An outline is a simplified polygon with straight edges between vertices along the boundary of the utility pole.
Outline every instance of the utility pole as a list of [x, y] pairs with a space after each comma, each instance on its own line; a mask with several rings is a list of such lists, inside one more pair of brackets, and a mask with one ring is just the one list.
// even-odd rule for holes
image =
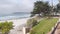
[[53, 11], [54, 7], [53, 4], [53, 0], [51, 0], [52, 9], [51, 10], [53, 15]]
[[[58, 0], [59, 2], [59, 7], [60, 5], [60, 0]], [[59, 11], [60, 11], [60, 10], [59, 9]], [[59, 16], [60, 18], [60, 15]]]
[[58, 0], [59, 2], [60, 4], [60, 0]]
[[60, 0], [58, 0], [59, 2], [60, 4]]
[[38, 0], [41, 1], [43, 0]]
[[40, 0], [38, 1], [42, 1], [44, 0]]
[[53, 0], [51, 0], [52, 4], [52, 8], [53, 6]]

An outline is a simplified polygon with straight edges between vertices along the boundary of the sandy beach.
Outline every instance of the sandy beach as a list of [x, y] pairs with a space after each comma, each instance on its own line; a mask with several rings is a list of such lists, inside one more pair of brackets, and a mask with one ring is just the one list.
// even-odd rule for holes
[[15, 28], [11, 30], [9, 34], [22, 34], [22, 31], [18, 31], [21, 29], [22, 29], [22, 28], [26, 23], [29, 18], [25, 18], [21, 19], [16, 19], [10, 20], [0, 21], [1, 22], [5, 22], [6, 21], [11, 22], [9, 21], [13, 22], [14, 27]]
[[0, 21], [1, 22], [6, 22], [4, 21], [13, 22], [14, 28], [23, 24], [27, 24], [26, 23], [29, 18], [25, 18], [21, 19], [14, 19], [10, 20]]

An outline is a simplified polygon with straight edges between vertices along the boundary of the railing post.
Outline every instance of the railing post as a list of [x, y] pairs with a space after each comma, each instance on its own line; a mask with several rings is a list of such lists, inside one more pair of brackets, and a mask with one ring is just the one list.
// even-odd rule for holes
[[23, 34], [26, 34], [26, 29], [27, 28], [23, 27]]

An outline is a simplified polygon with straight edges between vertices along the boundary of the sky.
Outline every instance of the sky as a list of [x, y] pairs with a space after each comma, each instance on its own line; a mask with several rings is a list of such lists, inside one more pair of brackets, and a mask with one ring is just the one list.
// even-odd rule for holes
[[[36, 0], [0, 0], [0, 14], [9, 14], [15, 12], [31, 12], [33, 10], [34, 2], [38, 1]], [[53, 0], [55, 6], [58, 2], [58, 0]], [[48, 1], [51, 5], [51, 0], [41, 0], [44, 1]]]

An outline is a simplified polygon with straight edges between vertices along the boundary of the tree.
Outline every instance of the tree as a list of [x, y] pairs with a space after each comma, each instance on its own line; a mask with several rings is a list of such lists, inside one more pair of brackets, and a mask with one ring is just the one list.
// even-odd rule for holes
[[53, 11], [56, 15], [58, 12], [58, 11], [57, 7], [54, 7]]
[[2, 32], [2, 34], [8, 34], [11, 29], [13, 29], [13, 23], [11, 22], [6, 22], [8, 21], [4, 22], [1, 22], [0, 25], [0, 32]]
[[41, 15], [39, 14], [48, 15], [50, 12], [50, 7], [52, 6], [49, 6], [48, 2], [38, 1], [34, 3], [34, 8], [32, 13], [31, 11], [32, 16], [36, 15], [34, 14], [38, 14]]
[[60, 0], [58, 0], [59, 2], [56, 6], [57, 6], [57, 13], [60, 13], [60, 5]]
[[57, 6], [57, 12], [59, 12], [60, 10], [60, 3], [58, 3]]

